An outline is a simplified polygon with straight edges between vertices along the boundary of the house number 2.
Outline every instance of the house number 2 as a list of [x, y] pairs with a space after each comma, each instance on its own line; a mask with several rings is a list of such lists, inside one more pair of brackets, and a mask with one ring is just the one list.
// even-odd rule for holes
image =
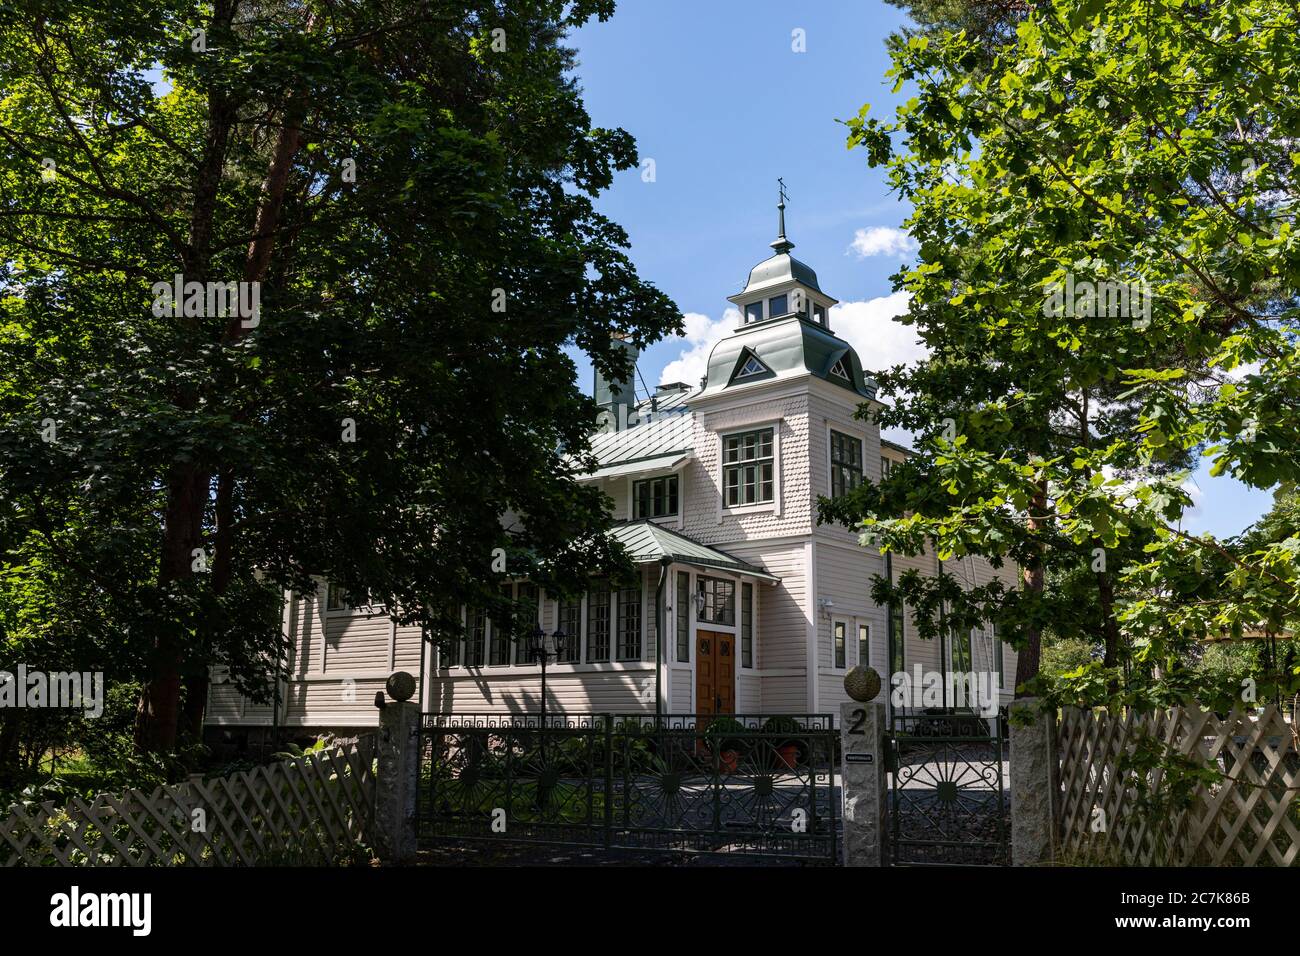
[[852, 723], [848, 729], [847, 733], [851, 735], [865, 735], [864, 727], [866, 714], [864, 709], [861, 708], [853, 710], [851, 714]]

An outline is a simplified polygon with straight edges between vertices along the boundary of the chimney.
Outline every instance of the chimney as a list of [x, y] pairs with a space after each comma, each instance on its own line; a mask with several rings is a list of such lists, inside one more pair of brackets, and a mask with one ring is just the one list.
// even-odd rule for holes
[[609, 381], [599, 371], [595, 371], [594, 397], [601, 410], [598, 419], [598, 432], [623, 431], [635, 422], [635, 396], [634, 381], [639, 350], [625, 339], [615, 337], [615, 344], [623, 348], [628, 356], [630, 364], [630, 376], [628, 381]]

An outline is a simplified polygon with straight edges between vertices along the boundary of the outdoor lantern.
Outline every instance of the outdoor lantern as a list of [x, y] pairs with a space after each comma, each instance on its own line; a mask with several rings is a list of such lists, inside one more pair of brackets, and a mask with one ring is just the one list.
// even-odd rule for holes
[[535, 660], [541, 658], [544, 662], [546, 655], [545, 633], [541, 627], [537, 626], [531, 635], [529, 644], [532, 658]]
[[695, 593], [695, 600], [697, 616], [702, 615], [704, 610], [707, 599], [705, 591], [701, 589]]
[[554, 651], [557, 657], [561, 657], [564, 653], [567, 636], [562, 629], [557, 629], [552, 635], [554, 643]]

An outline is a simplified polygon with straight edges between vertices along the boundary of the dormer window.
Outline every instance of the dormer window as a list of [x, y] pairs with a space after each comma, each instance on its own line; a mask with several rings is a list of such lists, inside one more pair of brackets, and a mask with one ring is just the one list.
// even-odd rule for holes
[[768, 299], [768, 313], [769, 317], [775, 317], [787, 314], [789, 310], [788, 305], [788, 295], [780, 295]]
[[844, 358], [837, 360], [830, 370], [830, 374], [839, 378], [846, 382], [851, 382], [852, 380], [845, 366]]
[[745, 348], [738, 359], [734, 371], [728, 384], [765, 378], [772, 377], [772, 371], [751, 349]]
[[762, 300], [748, 304], [745, 308], [745, 319], [746, 323], [760, 322], [763, 318], [763, 305]]

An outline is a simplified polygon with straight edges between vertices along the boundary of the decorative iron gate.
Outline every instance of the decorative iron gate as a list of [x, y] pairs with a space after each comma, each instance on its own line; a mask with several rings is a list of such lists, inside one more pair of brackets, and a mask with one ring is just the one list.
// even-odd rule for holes
[[893, 865], [1008, 865], [1009, 799], [1004, 780], [1005, 712], [986, 718], [968, 711], [933, 710], [915, 714], [895, 713], [891, 720], [890, 751], [891, 786], [888, 801], [890, 855]]
[[539, 715], [425, 714], [422, 721], [422, 754], [418, 803], [418, 834], [423, 845], [452, 840], [591, 846], [622, 849], [754, 854], [830, 862], [839, 859], [834, 762], [838, 736], [828, 715], [751, 716], [566, 714], [547, 716], [543, 727]]

